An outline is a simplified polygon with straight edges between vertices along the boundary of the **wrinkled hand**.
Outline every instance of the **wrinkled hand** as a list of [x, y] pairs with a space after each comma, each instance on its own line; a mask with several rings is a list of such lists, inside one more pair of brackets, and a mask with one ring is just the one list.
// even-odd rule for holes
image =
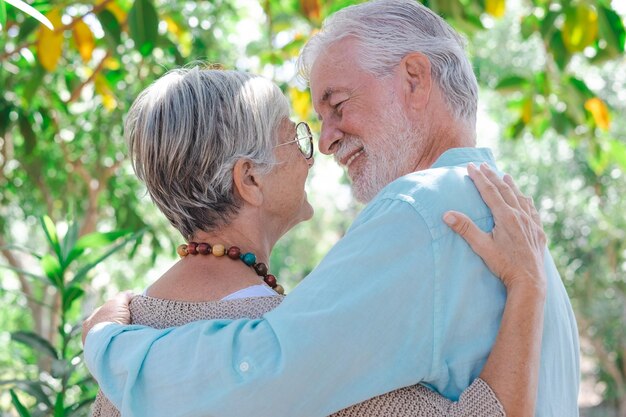
[[464, 214], [454, 211], [450, 211], [444, 214], [444, 222], [465, 239], [474, 251], [481, 257], [492, 272], [501, 279], [508, 291], [519, 285], [529, 285], [545, 293], [546, 281], [543, 262], [546, 238], [538, 213], [534, 206], [532, 199], [523, 195], [510, 176], [506, 175], [502, 179], [484, 163], [479, 170], [471, 163], [468, 167], [469, 176], [474, 182], [483, 199], [493, 213], [495, 226], [490, 233], [483, 232]]
[[131, 319], [130, 314], [129, 303], [135, 294], [130, 291], [127, 291], [120, 293], [95, 310], [83, 323], [82, 328], [82, 343], [84, 345], [87, 334], [96, 324], [104, 322], [113, 322], [125, 325], [130, 323]]

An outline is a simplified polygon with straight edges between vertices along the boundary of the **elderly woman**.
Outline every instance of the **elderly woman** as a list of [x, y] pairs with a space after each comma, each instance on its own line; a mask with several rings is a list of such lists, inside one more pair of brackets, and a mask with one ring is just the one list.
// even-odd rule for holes
[[[194, 69], [172, 71], [147, 88], [135, 101], [128, 115], [125, 130], [134, 168], [139, 178], [144, 181], [153, 201], [187, 242], [177, 249], [181, 259], [141, 295], [132, 299], [130, 311], [132, 323], [161, 328], [177, 326], [196, 320], [225, 318], [230, 319], [260, 317], [283, 302], [283, 288], [269, 271], [268, 262], [274, 243], [295, 225], [313, 215], [304, 187], [309, 169], [313, 164], [312, 136], [307, 124], [290, 122], [288, 102], [277, 86], [263, 78], [234, 71]], [[463, 415], [502, 416], [511, 406], [499, 401], [494, 392], [507, 399], [521, 387], [538, 368], [536, 346], [540, 344], [541, 326], [527, 331], [529, 338], [520, 349], [517, 333], [528, 327], [528, 317], [540, 316], [543, 306], [541, 297], [531, 303], [519, 299], [518, 292], [510, 294], [497, 341], [482, 374], [463, 394], [458, 402], [452, 402], [419, 385], [388, 393], [338, 412], [337, 416], [459, 416]], [[500, 190], [514, 190], [521, 200], [521, 195], [509, 180], [507, 185], [490, 171], [469, 168], [470, 174], [494, 211], [499, 229], [495, 243], [517, 246], [505, 254], [492, 250], [484, 253], [485, 262], [497, 271], [521, 261], [538, 267], [526, 277], [532, 285], [543, 288], [545, 284], [541, 269], [544, 239], [540, 224], [530, 221], [525, 228], [518, 224], [500, 225], [498, 217], [513, 209], [500, 197]], [[92, 410], [95, 417], [119, 415], [118, 410], [100, 393]], [[86, 331], [111, 310], [111, 302], [86, 322]], [[459, 229], [470, 242], [480, 233], [468, 223]], [[532, 206], [522, 204], [529, 220], [536, 214]], [[106, 392], [114, 399], [120, 400], [120, 392]], [[500, 276], [504, 283], [514, 277]], [[512, 371], [518, 380], [508, 378]], [[525, 404], [531, 411], [535, 404]]]

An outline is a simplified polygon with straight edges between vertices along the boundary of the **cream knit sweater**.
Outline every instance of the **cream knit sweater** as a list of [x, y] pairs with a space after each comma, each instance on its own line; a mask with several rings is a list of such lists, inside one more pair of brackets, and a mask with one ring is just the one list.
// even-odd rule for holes
[[[432, 391], [420, 385], [403, 388], [368, 400], [335, 413], [334, 417], [497, 417], [505, 417], [504, 409], [489, 386], [478, 377], [462, 394], [458, 402], [452, 402]], [[227, 301], [217, 301], [196, 303], [158, 299], [144, 296], [134, 297], [130, 306], [132, 323], [158, 328], [164, 328], [183, 325], [196, 320], [215, 319], [257, 318], [279, 305], [284, 296], [278, 296], [246, 298]], [[121, 413], [99, 392], [93, 407], [92, 417], [118, 417]]]

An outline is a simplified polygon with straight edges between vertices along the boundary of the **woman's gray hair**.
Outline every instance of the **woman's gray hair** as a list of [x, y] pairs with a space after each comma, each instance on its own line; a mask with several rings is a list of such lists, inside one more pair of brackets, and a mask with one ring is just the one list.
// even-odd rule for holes
[[242, 204], [233, 191], [232, 170], [238, 159], [246, 158], [259, 167], [261, 173], [268, 173], [275, 162], [273, 149], [277, 142], [278, 129], [282, 121], [290, 116], [288, 101], [277, 86], [264, 78], [235, 71], [212, 70], [196, 68], [172, 70], [143, 91], [131, 106], [125, 122], [125, 134], [134, 170], [139, 178], [144, 182], [153, 201], [185, 238], [189, 239], [199, 230], [210, 231], [228, 224]]
[[431, 65], [431, 73], [443, 92], [450, 110], [457, 119], [475, 124], [478, 94], [477, 82], [471, 65], [465, 53], [465, 40], [440, 17], [415, 0], [376, 0], [344, 8], [326, 19], [320, 32], [311, 38], [303, 49], [298, 60], [299, 73], [305, 80], [309, 80], [312, 67], [317, 58], [333, 43], [347, 37], [353, 37], [357, 39], [359, 47], [359, 64], [363, 69], [380, 78], [391, 75], [404, 56], [413, 52], [421, 52], [429, 58]]

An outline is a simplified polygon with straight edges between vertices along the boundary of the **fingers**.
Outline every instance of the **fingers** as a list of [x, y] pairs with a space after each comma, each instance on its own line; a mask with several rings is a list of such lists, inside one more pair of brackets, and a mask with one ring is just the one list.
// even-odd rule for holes
[[[475, 181], [475, 177], [477, 178], [484, 177], [485, 181], [491, 184], [485, 187], [485, 191], [488, 193], [498, 193], [503, 201], [509, 206], [515, 208], [520, 208], [520, 205], [518, 197], [512, 188], [495, 173], [487, 164], [483, 163], [478, 170], [472, 163], [468, 167], [468, 172], [471, 178]], [[494, 209], [484, 197], [483, 194], [483, 190], [477, 183], [477, 187], [484, 199], [492, 210]]]
[[462, 237], [479, 256], [483, 254], [486, 246], [490, 240], [490, 235], [484, 232], [474, 224], [474, 222], [465, 215], [459, 212], [453, 211], [449, 211], [444, 214], [443, 219], [446, 224], [454, 231]]

